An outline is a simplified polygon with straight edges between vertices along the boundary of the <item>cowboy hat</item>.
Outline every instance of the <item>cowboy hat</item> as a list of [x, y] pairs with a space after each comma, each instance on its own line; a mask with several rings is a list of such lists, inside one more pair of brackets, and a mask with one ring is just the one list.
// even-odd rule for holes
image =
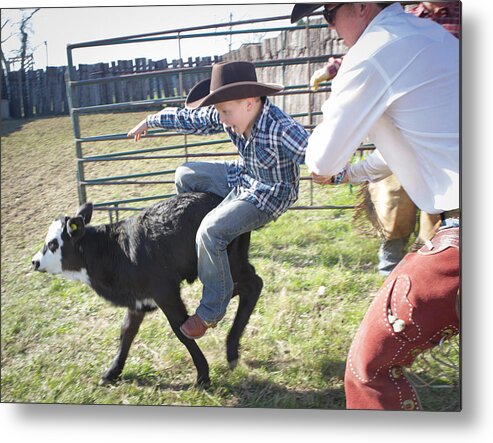
[[298, 21], [302, 18], [308, 16], [319, 8], [325, 6], [329, 10], [334, 8], [341, 4], [340, 2], [330, 2], [326, 3], [307, 3], [295, 4], [292, 11], [291, 16], [291, 23], [294, 23]]
[[253, 97], [260, 97], [268, 95], [272, 95], [284, 89], [284, 86], [277, 84], [258, 83], [254, 65], [252, 63], [243, 61], [234, 61], [232, 62], [220, 62], [213, 65], [210, 79], [204, 80], [195, 85], [190, 91], [185, 102], [186, 107], [190, 109], [194, 109], [198, 107], [207, 106], [227, 101]]

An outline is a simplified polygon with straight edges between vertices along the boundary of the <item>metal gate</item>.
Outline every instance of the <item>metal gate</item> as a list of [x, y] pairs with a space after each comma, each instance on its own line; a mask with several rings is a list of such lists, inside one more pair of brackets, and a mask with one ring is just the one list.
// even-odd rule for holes
[[[139, 211], [149, 202], [174, 196], [173, 178], [177, 163], [196, 158], [217, 158], [237, 155], [236, 150], [226, 137], [196, 140], [195, 137], [157, 130], [149, 131], [148, 137], [172, 140], [171, 145], [103, 153], [85, 153], [85, 145], [112, 141], [124, 143], [128, 148], [128, 140], [125, 133], [104, 134], [82, 136], [80, 120], [82, 116], [107, 112], [124, 112], [130, 110], [146, 110], [167, 105], [183, 105], [191, 81], [196, 81], [209, 76], [213, 61], [218, 61], [223, 57], [217, 57], [205, 66], [185, 66], [184, 57], [181, 44], [187, 39], [199, 39], [214, 36], [231, 36], [240, 34], [279, 33], [281, 58], [269, 60], [256, 59], [252, 60], [258, 71], [269, 75], [269, 70], [275, 69], [278, 81], [287, 87], [284, 91], [272, 98], [283, 110], [297, 96], [296, 112], [289, 112], [292, 117], [302, 122], [309, 132], [315, 126], [317, 117], [321, 115], [320, 106], [330, 91], [330, 83], [321, 85], [317, 92], [309, 90], [308, 85], [311, 74], [326, 62], [330, 54], [312, 55], [310, 46], [303, 57], [283, 57], [289, 53], [288, 43], [290, 33], [304, 33], [307, 42], [314, 39], [310, 33], [328, 31], [326, 25], [307, 20], [304, 27], [289, 25], [289, 16], [279, 16], [253, 20], [223, 23], [101, 40], [67, 45], [68, 66], [67, 91], [71, 117], [74, 132], [77, 167], [77, 181], [79, 200], [81, 204], [87, 201], [87, 191], [89, 187], [171, 185], [164, 191], [150, 195], [124, 196], [93, 201], [96, 210], [108, 211], [111, 221], [122, 211]], [[72, 52], [84, 48], [149, 42], [152, 41], [175, 41], [180, 55], [179, 61], [169, 68], [151, 71], [141, 71], [135, 68], [132, 73], [85, 79], [76, 79]], [[123, 82], [127, 83], [135, 80], [158, 81], [168, 78], [176, 83], [175, 94], [166, 97], [136, 100], [128, 100], [92, 106], [81, 106], [78, 93], [82, 88], [114, 85]], [[153, 161], [157, 164], [166, 163], [166, 168], [157, 170], [135, 171], [128, 173], [88, 178], [86, 172], [91, 165], [112, 162], [120, 165], [138, 161], [143, 162]], [[317, 198], [312, 182], [306, 171], [302, 171], [299, 204], [291, 209], [353, 209], [353, 205], [328, 204], [325, 197]], [[240, 26], [253, 23], [270, 24], [258, 29], [244, 30]], [[295, 76], [296, 82], [289, 82], [289, 74], [295, 68], [302, 74]], [[372, 145], [363, 145], [359, 151], [372, 150]], [[176, 142], [177, 137], [182, 137], [181, 142]], [[319, 106], [313, 105], [318, 100]]]

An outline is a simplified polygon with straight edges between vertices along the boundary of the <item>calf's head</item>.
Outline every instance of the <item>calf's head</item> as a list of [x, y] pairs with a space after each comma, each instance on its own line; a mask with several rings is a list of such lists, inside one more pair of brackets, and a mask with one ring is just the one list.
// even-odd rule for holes
[[87, 203], [79, 208], [75, 217], [61, 217], [55, 220], [51, 225], [48, 230], [43, 248], [33, 257], [32, 264], [35, 270], [52, 274], [63, 274], [69, 278], [81, 280], [87, 280], [87, 274], [81, 266], [77, 245], [80, 240], [85, 234], [85, 227], [91, 220], [93, 209], [92, 203]]

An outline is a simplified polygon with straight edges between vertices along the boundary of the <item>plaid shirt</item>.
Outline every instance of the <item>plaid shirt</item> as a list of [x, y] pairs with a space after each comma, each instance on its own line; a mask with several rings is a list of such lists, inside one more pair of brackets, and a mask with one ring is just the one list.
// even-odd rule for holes
[[[434, 11], [427, 9], [423, 2], [415, 6], [409, 6], [405, 9], [407, 13], [410, 13], [420, 18], [428, 18], [441, 25], [448, 31], [457, 38], [460, 38], [460, 8], [461, 6], [459, 1], [451, 1], [449, 2], [445, 2]], [[331, 57], [326, 65], [326, 70], [330, 80], [331, 79], [336, 76], [342, 62], [343, 57], [337, 58]]]
[[225, 131], [239, 151], [239, 159], [228, 164], [228, 186], [238, 189], [238, 198], [252, 203], [258, 208], [277, 218], [289, 208], [298, 198], [300, 171], [299, 165], [304, 162], [308, 138], [308, 134], [302, 126], [266, 99], [262, 112], [253, 127], [248, 140], [220, 122], [219, 114], [214, 106], [204, 107], [193, 110], [178, 108], [167, 108], [156, 114], [147, 117], [147, 124], [151, 129], [156, 127], [175, 130], [182, 133], [208, 135]]
[[406, 9], [406, 12], [412, 13], [414, 15], [421, 18], [428, 18], [441, 25], [453, 35], [457, 38], [460, 38], [460, 1], [451, 1], [449, 2], [445, 2], [440, 6], [433, 10], [427, 9], [427, 7], [422, 3], [412, 8]]

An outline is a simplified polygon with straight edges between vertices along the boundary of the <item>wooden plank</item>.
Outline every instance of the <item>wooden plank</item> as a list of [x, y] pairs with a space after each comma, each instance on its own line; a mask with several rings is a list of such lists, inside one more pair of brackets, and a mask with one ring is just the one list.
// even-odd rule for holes
[[48, 67], [45, 73], [43, 82], [44, 84], [44, 94], [43, 100], [44, 104], [43, 109], [43, 115], [49, 115], [53, 114], [54, 110], [54, 101], [52, 81], [51, 76], [52, 68]]
[[[132, 82], [132, 101], [142, 100], [148, 97], [144, 97], [144, 79], [137, 79]], [[135, 58], [135, 72], [144, 72], [146, 69], [146, 58]]]
[[[95, 84], [91, 86], [91, 101], [92, 105], [98, 105], [102, 104], [101, 95], [101, 84]], [[99, 77], [101, 72], [99, 63], [95, 64], [89, 65], [89, 79], [95, 79]]]
[[[112, 83], [113, 97], [114, 97], [113, 102], [114, 103], [119, 103], [121, 100], [121, 85], [119, 81], [116, 81]], [[110, 75], [114, 77], [119, 75], [119, 71], [117, 63], [113, 61], [111, 64], [110, 71]]]
[[60, 76], [62, 85], [62, 94], [63, 110], [63, 114], [69, 114], [69, 110], [67, 93], [66, 82], [66, 73], [68, 68], [66, 67], [61, 67], [59, 68], [60, 72]]
[[[78, 106], [81, 107], [89, 106], [91, 104], [90, 99], [90, 86], [84, 85], [85, 86], [80, 86], [76, 88], [79, 92], [79, 99]], [[86, 65], [80, 64], [78, 70], [79, 76], [79, 80], [84, 80], [88, 79], [88, 66]]]
[[21, 76], [19, 71], [11, 72], [9, 77], [11, 86], [11, 97], [12, 101], [11, 112], [11, 116], [14, 118], [22, 118], [21, 89]]
[[[149, 79], [148, 86], [149, 86], [149, 90], [148, 94], [150, 99], [154, 99], [159, 98], [161, 97], [159, 89], [159, 85], [158, 78], [154, 77]], [[148, 60], [148, 63], [147, 68], [149, 71], [153, 71], [157, 70], [157, 64], [156, 62], [152, 60]]]
[[64, 80], [63, 73], [59, 68], [55, 68], [53, 73], [54, 81], [53, 86], [56, 92], [56, 97], [55, 101], [54, 112], [56, 115], [60, 115], [64, 113], [63, 111], [64, 107], [63, 100]]
[[[160, 80], [160, 83], [164, 92], [164, 97], [170, 97], [171, 95], [171, 84], [167, 75], [163, 75]], [[166, 58], [163, 61], [162, 69], [165, 70], [169, 68], [169, 63]]]
[[[159, 97], [162, 98], [167, 97], [166, 88], [166, 82], [164, 78], [164, 76], [161, 76], [157, 78], [157, 86], [159, 89]], [[159, 70], [164, 70], [168, 68], [168, 62], [166, 58], [156, 62], [156, 69]]]

